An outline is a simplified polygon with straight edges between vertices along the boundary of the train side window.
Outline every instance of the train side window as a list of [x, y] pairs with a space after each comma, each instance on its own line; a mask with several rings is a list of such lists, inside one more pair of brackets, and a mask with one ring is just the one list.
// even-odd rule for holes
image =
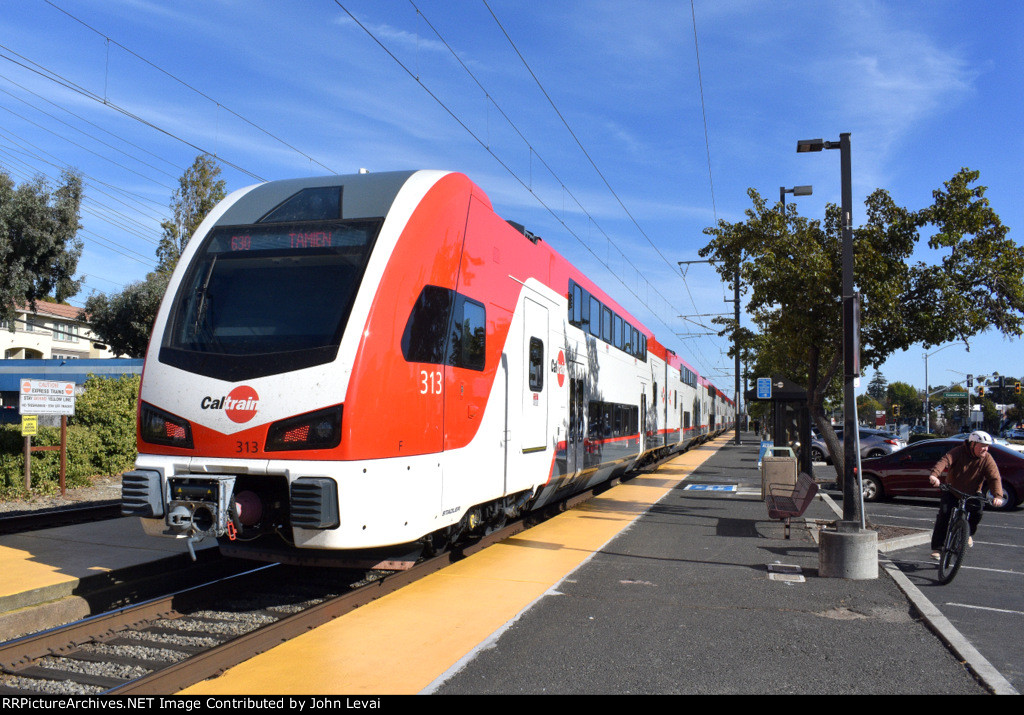
[[602, 325], [601, 336], [604, 341], [611, 344], [613, 338], [612, 333], [612, 313], [610, 309], [606, 307], [602, 307]]
[[590, 309], [590, 321], [589, 332], [596, 337], [601, 337], [601, 317], [602, 305], [597, 299], [591, 296], [589, 301]]
[[623, 348], [623, 319], [617, 314], [613, 316], [614, 323], [613, 324], [613, 344], [616, 348], [621, 349]]
[[571, 324], [578, 326], [582, 325], [583, 321], [583, 310], [584, 302], [583, 289], [577, 284], [571, 283], [570, 305], [569, 316]]
[[529, 387], [531, 391], [536, 392], [542, 391], [544, 386], [544, 372], [543, 368], [544, 358], [544, 346], [543, 341], [531, 336], [529, 344]]
[[424, 287], [413, 308], [403, 334], [401, 344], [403, 357], [409, 362], [444, 364], [446, 356], [446, 339], [453, 305], [454, 291], [430, 285]]
[[456, 293], [455, 308], [450, 332], [448, 364], [458, 367], [482, 371], [485, 365], [486, 313], [483, 304]]
[[587, 431], [588, 439], [593, 441], [600, 439], [601, 431], [600, 424], [600, 420], [602, 412], [601, 407], [601, 403], [597, 401], [590, 401], [587, 406], [588, 420]]

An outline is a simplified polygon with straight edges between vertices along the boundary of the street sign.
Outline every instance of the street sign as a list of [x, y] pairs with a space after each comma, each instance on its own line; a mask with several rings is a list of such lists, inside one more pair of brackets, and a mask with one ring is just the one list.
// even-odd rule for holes
[[75, 395], [74, 391], [75, 383], [40, 380], [22, 379], [20, 383], [19, 402], [19, 415], [74, 415]]
[[966, 392], [946, 392], [942, 394], [944, 398], [967, 398], [970, 394]]
[[762, 399], [767, 400], [771, 399], [772, 393], [772, 385], [771, 378], [757, 378], [757, 399], [762, 400]]

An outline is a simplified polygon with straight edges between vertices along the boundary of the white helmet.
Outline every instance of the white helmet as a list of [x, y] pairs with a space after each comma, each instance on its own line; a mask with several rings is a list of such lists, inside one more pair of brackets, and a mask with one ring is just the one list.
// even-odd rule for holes
[[978, 442], [987, 445], [993, 445], [993, 440], [990, 434], [984, 431], [978, 430], [971, 433], [970, 434], [967, 439], [971, 442]]

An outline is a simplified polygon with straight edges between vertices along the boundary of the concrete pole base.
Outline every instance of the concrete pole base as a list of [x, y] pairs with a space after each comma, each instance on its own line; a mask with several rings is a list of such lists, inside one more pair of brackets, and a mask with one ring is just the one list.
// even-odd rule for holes
[[841, 578], [857, 580], [877, 579], [878, 573], [877, 532], [868, 530], [846, 531], [837, 531], [822, 529], [819, 533], [819, 576], [827, 578]]

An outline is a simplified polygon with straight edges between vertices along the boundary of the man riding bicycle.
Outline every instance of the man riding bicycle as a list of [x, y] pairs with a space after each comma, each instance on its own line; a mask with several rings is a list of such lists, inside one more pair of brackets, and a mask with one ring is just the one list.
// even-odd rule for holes
[[[942, 457], [931, 470], [929, 481], [932, 486], [937, 487], [941, 484], [940, 476], [947, 468], [946, 482], [963, 492], [982, 494], [984, 484], [994, 496], [992, 504], [998, 508], [1005, 502], [998, 467], [993, 457], [988, 453], [989, 447], [993, 442], [992, 437], [986, 432], [978, 430], [971, 433], [965, 441]], [[942, 492], [939, 510], [931, 539], [932, 558], [938, 560], [948, 524], [950, 513], [957, 500], [950, 492]], [[975, 534], [982, 517], [982, 500], [970, 500], [967, 506], [971, 537]], [[968, 538], [968, 546], [973, 546], [973, 538]]]

